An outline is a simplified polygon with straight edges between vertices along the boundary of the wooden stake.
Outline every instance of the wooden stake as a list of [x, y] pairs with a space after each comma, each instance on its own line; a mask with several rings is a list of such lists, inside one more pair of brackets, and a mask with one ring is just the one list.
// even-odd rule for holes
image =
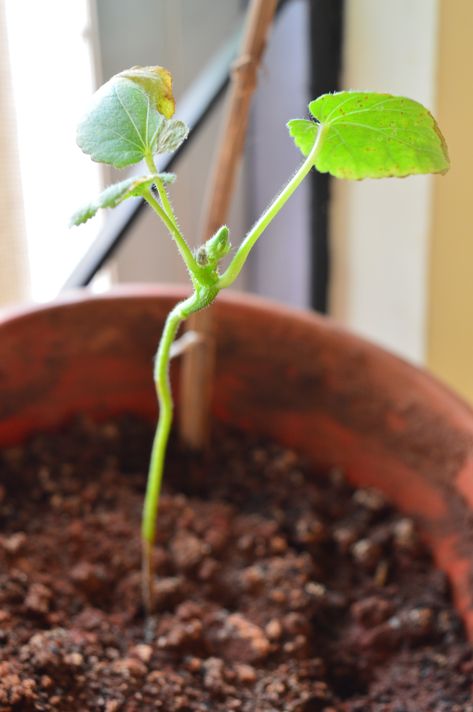
[[[239, 56], [233, 66], [232, 81], [224, 123], [210, 184], [210, 200], [204, 223], [202, 243], [211, 237], [220, 226], [225, 223], [233, 193], [235, 181], [244, 146], [251, 98], [256, 87], [258, 69], [265, 46], [267, 37], [278, 0], [251, 0], [246, 21], [246, 25]], [[196, 345], [184, 354], [181, 375], [180, 416], [180, 436], [185, 445], [191, 449], [202, 450], [208, 440], [212, 377], [215, 360], [212, 308], [194, 314], [188, 321], [188, 328], [199, 333], [201, 337]]]

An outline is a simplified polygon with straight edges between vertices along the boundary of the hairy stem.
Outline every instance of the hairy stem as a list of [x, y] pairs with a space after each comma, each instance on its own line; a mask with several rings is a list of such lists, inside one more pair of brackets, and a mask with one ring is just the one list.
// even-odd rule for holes
[[[196, 277], [200, 270], [200, 268], [186, 240], [180, 229], [174, 212], [163, 183], [159, 178], [156, 178], [155, 183], [161, 203], [157, 200], [150, 189], [148, 194], [143, 196], [163, 222], [175, 241], [191, 277], [192, 282], [196, 287]], [[146, 156], [145, 161], [149, 170], [153, 175], [158, 173], [156, 165], [152, 156]]]
[[283, 190], [279, 193], [270, 205], [253, 226], [239, 247], [228, 267], [218, 281], [219, 288], [224, 288], [230, 286], [238, 276], [251, 250], [258, 239], [264, 231], [276, 216], [303, 180], [313, 167], [322, 135], [324, 131], [324, 127], [321, 124], [313, 147], [306, 159]]
[[174, 240], [190, 274], [192, 280], [195, 285], [195, 277], [201, 270], [189, 246], [177, 225], [168, 215], [150, 191], [144, 198], [160, 218], [167, 228]]
[[[155, 183], [161, 203], [165, 213], [173, 224], [175, 228], [181, 235], [183, 240], [184, 239], [179, 229], [178, 222], [170, 201], [165, 187], [161, 179], [157, 178]], [[147, 166], [151, 173], [158, 174], [156, 165], [152, 156], [147, 156], [145, 160]]]

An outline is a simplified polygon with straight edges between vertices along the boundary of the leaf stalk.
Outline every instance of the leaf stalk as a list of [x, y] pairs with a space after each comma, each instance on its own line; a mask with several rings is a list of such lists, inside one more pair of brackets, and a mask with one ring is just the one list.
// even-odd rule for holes
[[220, 289], [230, 286], [236, 279], [240, 273], [248, 257], [251, 250], [261, 235], [277, 215], [288, 200], [310, 171], [314, 165], [322, 139], [325, 127], [320, 123], [316, 139], [312, 148], [306, 159], [285, 187], [274, 199], [270, 205], [256, 222], [240, 245], [230, 264], [220, 278], [218, 284]]

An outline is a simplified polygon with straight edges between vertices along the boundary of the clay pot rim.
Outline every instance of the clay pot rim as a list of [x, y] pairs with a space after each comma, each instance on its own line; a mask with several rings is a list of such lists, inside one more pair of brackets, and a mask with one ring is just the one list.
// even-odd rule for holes
[[[418, 381], [429, 390], [434, 389], [436, 397], [442, 399], [448, 412], [452, 407], [456, 417], [457, 425], [473, 434], [473, 407], [451, 387], [421, 365], [415, 364], [400, 356], [339, 324], [331, 317], [280, 303], [272, 299], [234, 290], [228, 290], [219, 294], [215, 303], [217, 308], [219, 303], [235, 307], [243, 307], [249, 310], [268, 313], [268, 317], [277, 316], [297, 321], [301, 326], [305, 324], [324, 333], [329, 333], [349, 345], [360, 348], [371, 357], [380, 358], [402, 372], [417, 376]], [[129, 301], [137, 299], [152, 300], [163, 298], [178, 301], [187, 297], [191, 289], [183, 284], [130, 283], [116, 286], [103, 293], [94, 293], [87, 289], [75, 289], [62, 293], [51, 302], [4, 307], [0, 311], [0, 324], [27, 319], [36, 313], [56, 311], [75, 304], [80, 305], [83, 301], [100, 302], [119, 300]]]

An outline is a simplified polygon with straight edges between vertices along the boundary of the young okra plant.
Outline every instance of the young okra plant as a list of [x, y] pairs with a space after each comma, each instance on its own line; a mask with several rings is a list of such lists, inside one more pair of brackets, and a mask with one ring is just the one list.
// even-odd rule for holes
[[320, 96], [309, 104], [310, 118], [292, 120], [288, 124], [289, 132], [304, 158], [299, 168], [245, 236], [223, 269], [222, 261], [231, 251], [228, 228], [223, 226], [201, 246], [194, 251], [181, 231], [167, 191], [176, 176], [156, 171], [156, 155], [176, 150], [187, 137], [188, 129], [182, 121], [173, 118], [175, 107], [170, 73], [165, 68], [157, 67], [135, 67], [117, 74], [99, 89], [78, 128], [77, 141], [80, 148], [94, 160], [120, 169], [144, 162], [148, 171], [143, 175], [130, 177], [109, 187], [95, 200], [77, 212], [71, 221], [75, 226], [85, 222], [103, 208], [112, 208], [132, 197], [142, 197], [156, 213], [174, 241], [187, 269], [191, 285], [190, 296], [176, 305], [167, 316], [155, 359], [154, 382], [159, 403], [159, 417], [152, 447], [142, 521], [143, 601], [146, 612], [152, 612], [152, 549], [155, 541], [159, 500], [167, 445], [172, 423], [173, 407], [169, 370], [172, 347], [181, 324], [192, 314], [210, 305], [222, 289], [229, 287], [239, 275], [254, 245], [313, 167], [339, 178], [354, 180], [447, 172], [449, 165], [446, 144], [432, 115], [420, 104], [408, 98], [378, 93], [346, 91]]

